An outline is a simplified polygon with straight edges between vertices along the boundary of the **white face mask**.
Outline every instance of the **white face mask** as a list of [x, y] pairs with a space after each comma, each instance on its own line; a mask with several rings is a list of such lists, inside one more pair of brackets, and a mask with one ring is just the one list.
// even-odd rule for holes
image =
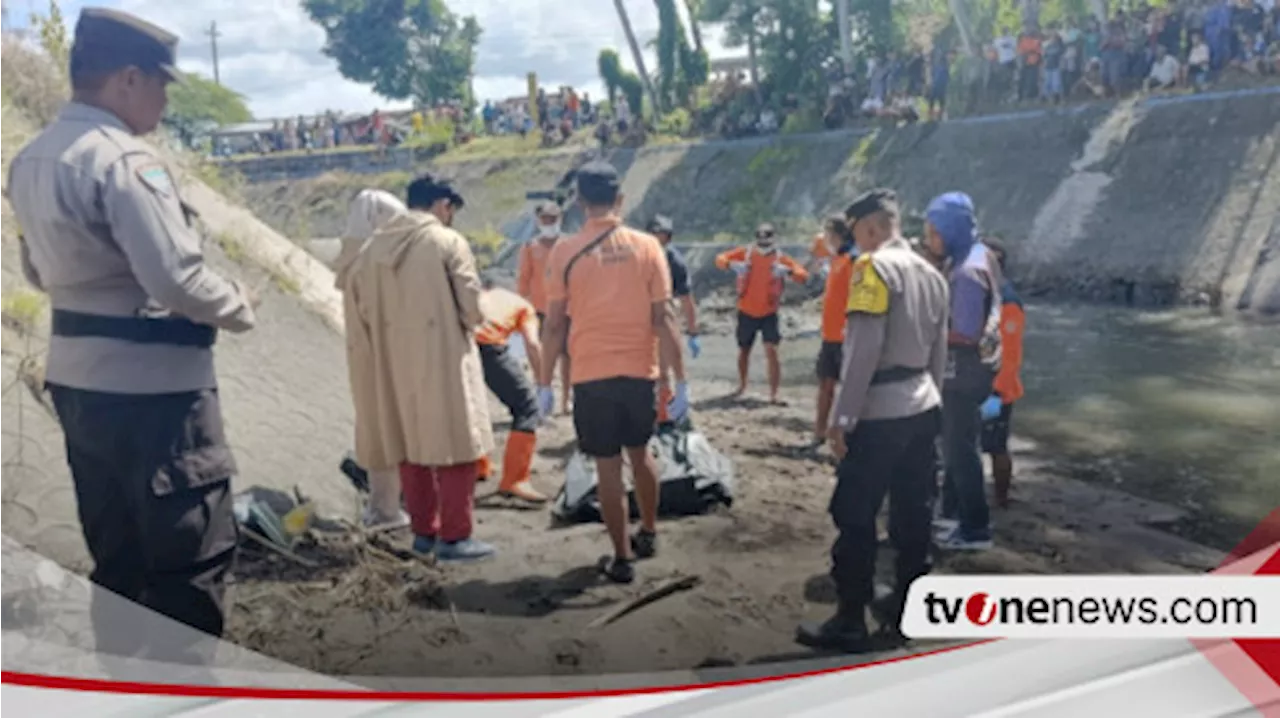
[[558, 237], [560, 235], [561, 227], [559, 223], [556, 223], [548, 225], [538, 225], [539, 234], [542, 238], [551, 239]]

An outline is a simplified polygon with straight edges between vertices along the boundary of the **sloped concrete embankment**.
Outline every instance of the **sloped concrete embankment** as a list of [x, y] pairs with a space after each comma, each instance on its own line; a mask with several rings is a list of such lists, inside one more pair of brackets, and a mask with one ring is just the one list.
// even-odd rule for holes
[[[805, 245], [827, 212], [840, 211], [858, 191], [879, 185], [896, 188], [911, 211], [920, 212], [931, 196], [957, 188], [973, 195], [985, 230], [1002, 236], [1012, 249], [1014, 272], [1028, 294], [1121, 301], [1150, 305], [1190, 302], [1268, 313], [1280, 311], [1280, 169], [1280, 87], [1136, 100], [1051, 110], [1036, 110], [900, 128], [655, 147], [610, 152], [609, 157], [624, 173], [625, 213], [632, 223], [642, 223], [658, 212], [674, 218], [679, 242], [724, 244], [743, 241], [759, 221], [774, 221], [787, 243]], [[518, 243], [532, 234], [527, 191], [552, 189], [589, 155], [560, 151], [519, 158], [436, 164], [431, 169], [452, 178], [469, 201], [457, 224], [466, 233], [500, 233]], [[249, 199], [255, 212], [278, 230], [294, 237], [332, 237], [340, 234], [347, 201], [363, 186], [403, 189], [408, 173], [382, 176], [328, 175], [319, 179], [251, 186]]]
[[[207, 233], [205, 254], [217, 269], [258, 289], [262, 298], [257, 329], [244, 335], [220, 335], [216, 353], [227, 432], [239, 466], [237, 489], [253, 486], [290, 493], [295, 486], [318, 502], [327, 515], [354, 516], [355, 494], [336, 467], [352, 437], [352, 410], [348, 391], [340, 299], [332, 286], [333, 274], [301, 249], [207, 187], [191, 180], [183, 182], [184, 197], [200, 211]], [[68, 567], [88, 566], [60, 430], [50, 411], [38, 401], [39, 363], [48, 337], [47, 308], [36, 312], [35, 326], [19, 333], [6, 315], [3, 364], [3, 507], [3, 533]], [[6, 204], [3, 248], [3, 278], [7, 311], [14, 296], [41, 302], [21, 277], [18, 241], [10, 233], [12, 216]], [[6, 138], [5, 155], [13, 151]], [[9, 130], [10, 112], [4, 119]]]
[[1151, 100], [1134, 106], [1120, 105], [1093, 132], [1089, 148], [1062, 180], [1055, 201], [1045, 205], [1020, 253], [1035, 284], [1064, 285], [1072, 294], [1113, 295], [1117, 290], [1159, 303], [1194, 301], [1265, 313], [1280, 312], [1280, 286], [1270, 248], [1275, 247], [1280, 215], [1280, 93], [1270, 92]]
[[551, 190], [564, 175], [584, 161], [585, 155], [573, 151], [539, 154], [517, 159], [498, 159], [418, 165], [380, 174], [332, 172], [309, 178], [249, 183], [242, 191], [248, 208], [276, 231], [298, 242], [340, 237], [344, 231], [349, 203], [362, 189], [382, 189], [401, 197], [415, 173], [429, 170], [453, 181], [468, 204], [457, 217], [456, 226], [467, 233], [495, 232], [510, 236], [524, 237], [532, 231], [529, 227], [527, 192]]

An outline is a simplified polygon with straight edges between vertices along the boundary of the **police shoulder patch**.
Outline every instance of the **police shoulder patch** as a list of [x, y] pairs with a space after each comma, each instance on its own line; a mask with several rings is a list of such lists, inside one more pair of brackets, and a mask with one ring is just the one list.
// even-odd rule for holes
[[138, 177], [147, 187], [161, 196], [168, 197], [173, 191], [173, 185], [171, 177], [167, 169], [162, 164], [145, 164], [137, 170]]
[[886, 314], [889, 307], [889, 288], [876, 269], [870, 255], [864, 255], [855, 262], [852, 273], [846, 309], [846, 313], [858, 312], [876, 315]]

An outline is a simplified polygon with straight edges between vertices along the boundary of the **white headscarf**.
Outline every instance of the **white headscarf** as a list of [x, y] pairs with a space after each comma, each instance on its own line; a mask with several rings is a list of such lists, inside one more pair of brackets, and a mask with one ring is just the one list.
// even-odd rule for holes
[[337, 288], [341, 288], [346, 271], [379, 227], [395, 217], [408, 212], [404, 204], [392, 194], [382, 190], [366, 189], [360, 191], [352, 201], [348, 213], [346, 230], [341, 240], [341, 247], [338, 258], [334, 261]]

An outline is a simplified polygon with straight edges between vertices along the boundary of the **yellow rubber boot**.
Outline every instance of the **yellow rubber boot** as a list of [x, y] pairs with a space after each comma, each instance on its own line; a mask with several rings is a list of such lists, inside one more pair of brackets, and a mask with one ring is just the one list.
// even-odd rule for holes
[[502, 469], [502, 477], [498, 492], [503, 495], [537, 503], [545, 502], [548, 498], [534, 489], [529, 480], [536, 447], [536, 435], [530, 432], [511, 431], [507, 440]]

